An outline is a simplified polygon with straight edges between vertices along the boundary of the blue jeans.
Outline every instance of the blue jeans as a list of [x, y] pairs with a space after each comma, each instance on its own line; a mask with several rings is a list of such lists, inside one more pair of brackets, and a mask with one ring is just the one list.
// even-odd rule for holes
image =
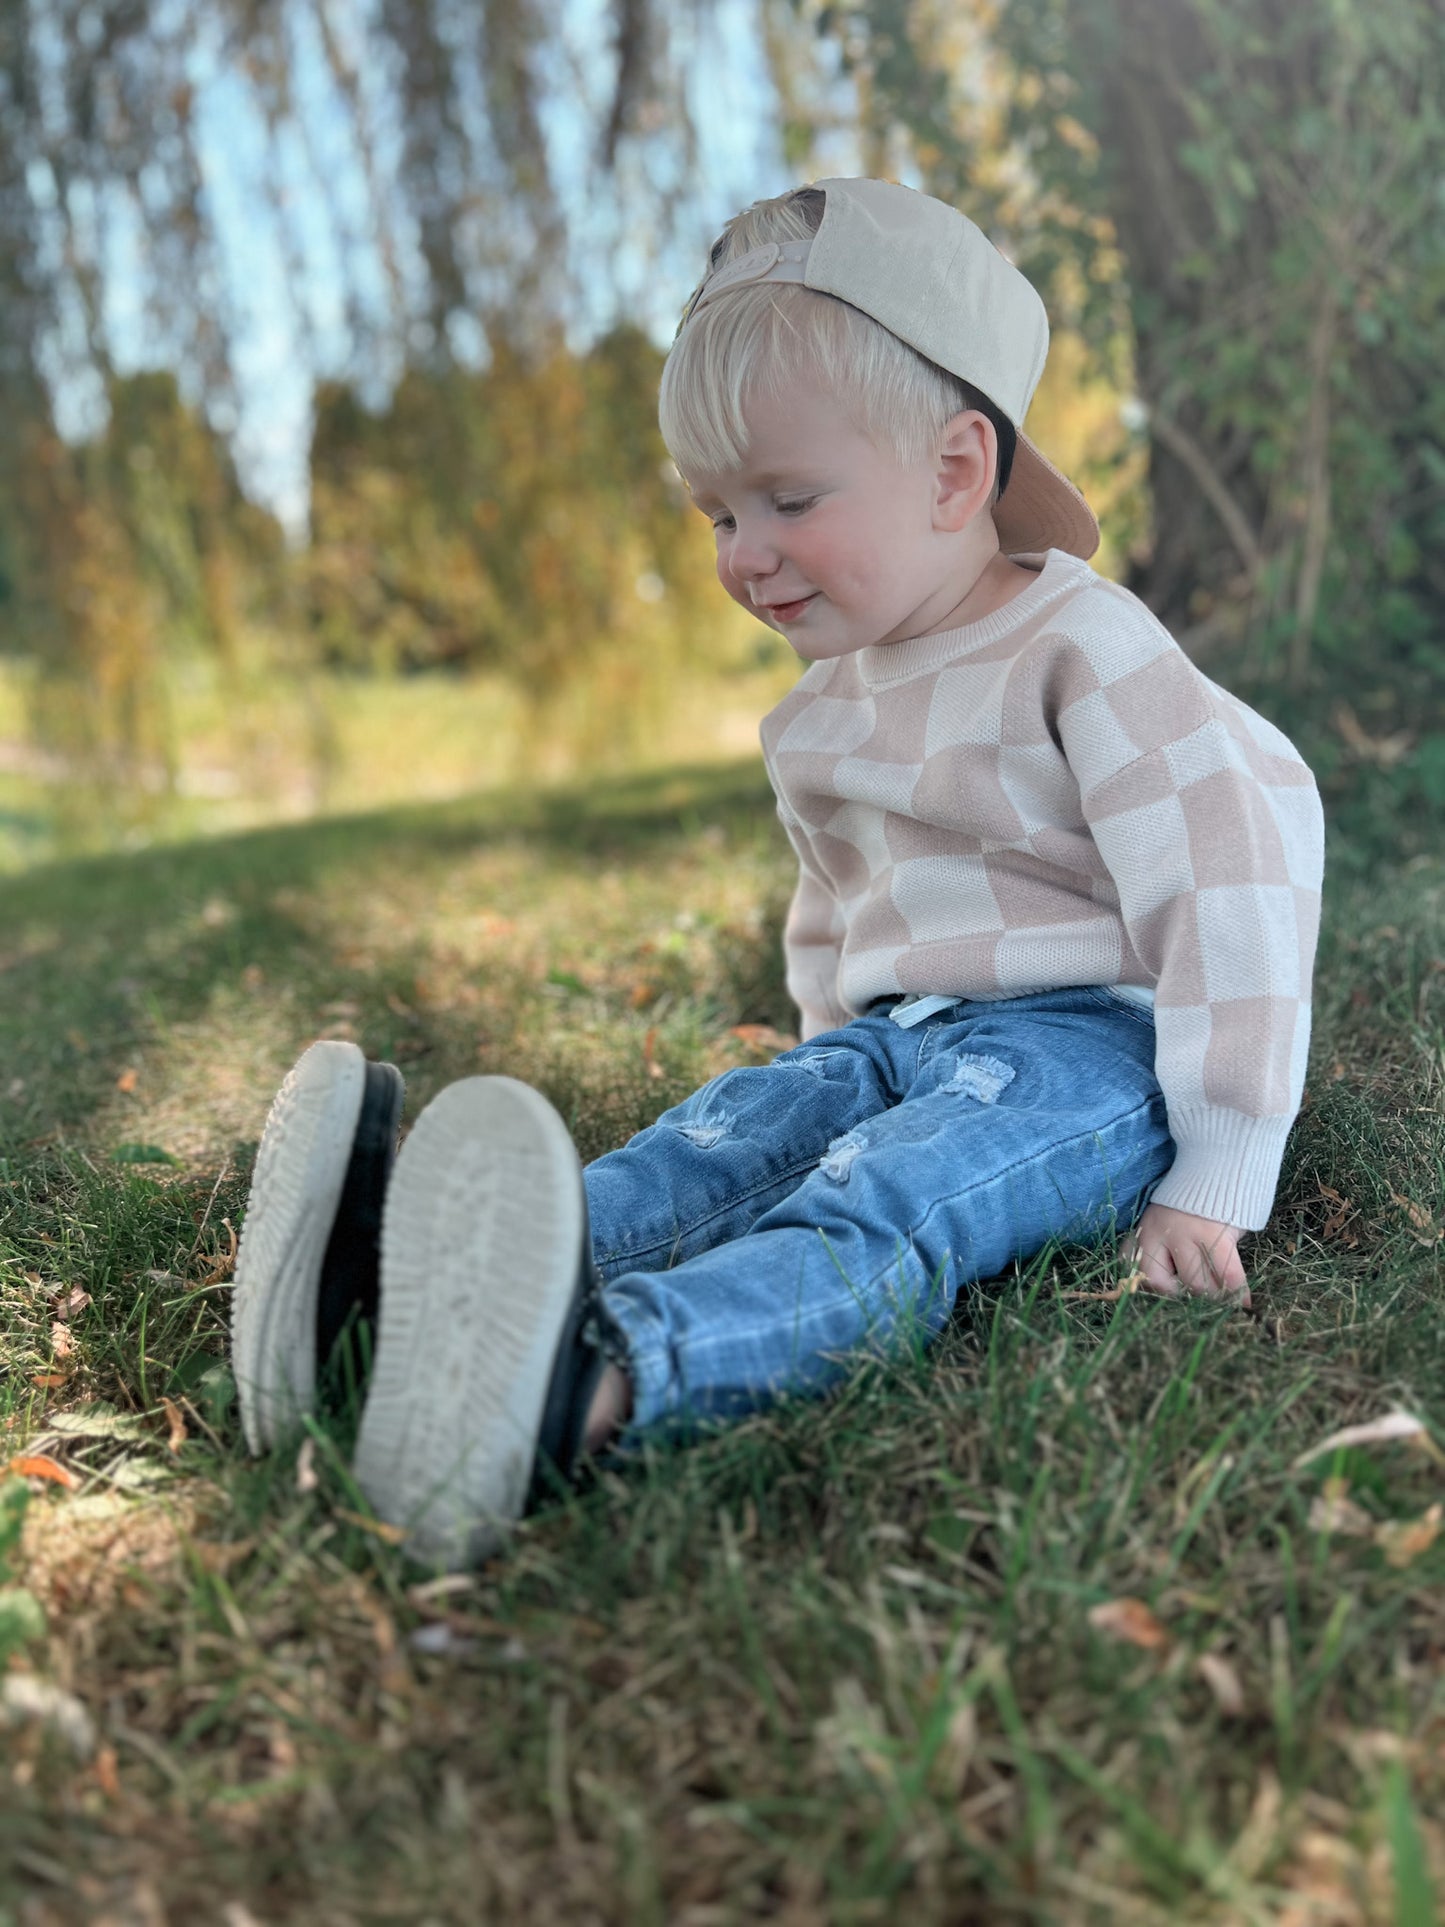
[[1088, 987], [993, 1002], [960, 1002], [907, 1029], [891, 1022], [887, 1003], [760, 1066], [729, 1070], [584, 1171], [594, 1256], [604, 1282], [603, 1339], [625, 1362], [633, 1383], [633, 1437], [656, 1425], [743, 1414], [785, 1391], [820, 1390], [844, 1372], [848, 1353], [885, 1343], [903, 1318], [932, 1335], [947, 1321], [961, 1284], [995, 1275], [1052, 1241], [1095, 1242], [1126, 1230], [1173, 1159], [1163, 1099], [1154, 1075], [1154, 1025], [1148, 1010]]

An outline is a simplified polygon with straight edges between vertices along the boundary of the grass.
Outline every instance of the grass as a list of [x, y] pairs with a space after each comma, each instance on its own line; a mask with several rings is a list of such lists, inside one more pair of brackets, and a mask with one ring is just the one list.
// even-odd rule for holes
[[785, 1405], [688, 1450], [657, 1450], [550, 1507], [483, 1573], [436, 1585], [374, 1532], [329, 1434], [255, 1464], [242, 1453], [225, 1355], [230, 1251], [266, 1101], [300, 1047], [329, 1029], [403, 1065], [415, 1107], [457, 1074], [501, 1068], [538, 1083], [595, 1156], [722, 1067], [761, 1052], [791, 1022], [776, 955], [790, 869], [760, 772], [752, 765], [402, 810], [38, 870], [7, 883], [0, 939], [0, 1418], [10, 1454], [50, 1458], [75, 1484], [34, 1477], [17, 1568], [48, 1620], [11, 1660], [80, 1700], [96, 1730], [85, 1759], [37, 1720], [6, 1732], [0, 1757], [0, 1918], [36, 1927], [71, 1921], [739, 1922], [1429, 1922], [1445, 1890], [1445, 1536], [1430, 1536], [1445, 1471], [1409, 1443], [1356, 1445], [1296, 1463], [1329, 1433], [1403, 1405], [1445, 1438], [1445, 1327], [1438, 1234], [1445, 1201], [1445, 862], [1335, 850], [1310, 1086], [1271, 1230], [1248, 1246], [1257, 1317], [1120, 1295], [1110, 1255], [1051, 1254], [974, 1294], [940, 1348], [862, 1365], [828, 1401]]

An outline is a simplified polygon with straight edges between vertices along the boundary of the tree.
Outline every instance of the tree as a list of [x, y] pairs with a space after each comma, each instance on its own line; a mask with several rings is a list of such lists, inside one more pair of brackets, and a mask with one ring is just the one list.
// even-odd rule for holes
[[[293, 258], [293, 287], [305, 287], [305, 241], [284, 156], [309, 155], [308, 219], [326, 215], [352, 351], [340, 379], [376, 394], [415, 370], [442, 387], [467, 364], [536, 367], [558, 354], [576, 291], [541, 125], [542, 55], [559, 40], [564, 0], [384, 0], [371, 12], [316, 0], [0, 0], [0, 601], [8, 644], [42, 660], [47, 689], [74, 686], [82, 700], [46, 702], [41, 722], [73, 732], [101, 692], [110, 718], [87, 742], [100, 764], [154, 763], [164, 719], [164, 651], [204, 604], [206, 632], [223, 654], [234, 634], [235, 593], [222, 530], [237, 508], [213, 464], [186, 471], [197, 487], [182, 566], [172, 537], [126, 519], [145, 493], [136, 474], [118, 485], [116, 398], [140, 394], [119, 380], [105, 317], [107, 237], [127, 225], [141, 236], [147, 322], [159, 356], [210, 425], [228, 433], [236, 418], [237, 315], [220, 270], [216, 201], [206, 190], [198, 79], [221, 68], [245, 91], [269, 138], [256, 188]], [[637, 138], [685, 125], [681, 77], [669, 54], [669, 25], [690, 12], [649, 0], [613, 0], [614, 81], [596, 133], [599, 167], [613, 166]], [[327, 125], [349, 141], [346, 193], [319, 153], [317, 102], [302, 96], [300, 75], [322, 75], [331, 100]], [[97, 596], [80, 595], [74, 583], [92, 575]], [[74, 453], [75, 444], [110, 451], [94, 459]], [[364, 207], [346, 199], [359, 181]]]
[[[1372, 667], [1400, 707], [1416, 702], [1438, 676], [1445, 597], [1445, 391], [1435, 374], [1445, 345], [1445, 15], [1427, 0], [1297, 6], [1290, 0], [1008, 0], [960, 8], [875, 1], [806, 13], [844, 48], [877, 140], [905, 130], [924, 177], [999, 235], [1104, 358], [1130, 350], [1134, 380], [1149, 412], [1153, 547], [1134, 584], [1170, 624], [1205, 637], [1242, 639], [1301, 688], [1326, 684], [1369, 638]], [[970, 96], [951, 62], [963, 13], [977, 48], [1003, 64], [993, 90]]]

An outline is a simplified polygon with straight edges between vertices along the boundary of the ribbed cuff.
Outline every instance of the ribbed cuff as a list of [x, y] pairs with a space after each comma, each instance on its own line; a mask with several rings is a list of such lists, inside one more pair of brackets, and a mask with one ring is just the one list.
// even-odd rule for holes
[[1253, 1118], [1229, 1109], [1201, 1106], [1169, 1113], [1169, 1127], [1177, 1149], [1176, 1161], [1152, 1193], [1152, 1202], [1245, 1229], [1262, 1230], [1270, 1216], [1283, 1153], [1293, 1118]]

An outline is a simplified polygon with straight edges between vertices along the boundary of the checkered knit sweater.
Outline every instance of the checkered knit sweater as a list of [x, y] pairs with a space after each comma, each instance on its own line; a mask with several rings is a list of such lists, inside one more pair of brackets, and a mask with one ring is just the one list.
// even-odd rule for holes
[[1200, 673], [1138, 599], [1061, 550], [1020, 559], [1037, 578], [993, 615], [951, 631], [814, 663], [761, 727], [764, 757], [802, 871], [785, 930], [788, 982], [806, 1037], [845, 1022], [882, 995], [916, 993], [995, 999], [1078, 985], [1117, 987], [1155, 1006], [1157, 1069], [1177, 1158], [1154, 1194], [1157, 1202], [1249, 1229], [1267, 1222], [1286, 1136], [1302, 1096], [1322, 867], [1322, 815], [1312, 775], [1283, 734]]

